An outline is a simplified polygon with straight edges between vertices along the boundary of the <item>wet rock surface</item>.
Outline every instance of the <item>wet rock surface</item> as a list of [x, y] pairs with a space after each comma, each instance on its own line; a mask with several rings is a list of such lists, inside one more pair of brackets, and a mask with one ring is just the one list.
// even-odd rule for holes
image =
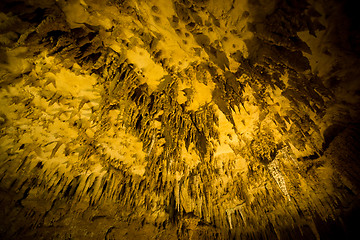
[[351, 2], [338, 3], [330, 1], [196, 1], [186, 0], [132, 1], [128, 0], [28, 1], [3, 1], [0, 5], [0, 236], [4, 239], [225, 239], [336, 239], [349, 237], [357, 231], [355, 222], [359, 215], [359, 103], [358, 34], [351, 11]]

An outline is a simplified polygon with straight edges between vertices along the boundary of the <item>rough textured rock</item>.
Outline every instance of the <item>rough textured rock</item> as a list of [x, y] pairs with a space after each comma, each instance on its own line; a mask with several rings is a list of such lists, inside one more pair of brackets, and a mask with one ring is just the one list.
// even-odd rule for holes
[[357, 234], [356, 224], [359, 214], [360, 167], [359, 90], [359, 30], [355, 22], [357, 14], [351, 1], [331, 1], [191, 0], [127, 0], [15, 1], [5, 0], [0, 3], [0, 233], [2, 239], [270, 239], [338, 239]]

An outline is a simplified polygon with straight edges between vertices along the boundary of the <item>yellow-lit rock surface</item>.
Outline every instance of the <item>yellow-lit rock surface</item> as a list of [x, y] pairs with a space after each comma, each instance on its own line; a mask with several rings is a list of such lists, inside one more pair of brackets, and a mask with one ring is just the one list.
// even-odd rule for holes
[[360, 145], [359, 112], [360, 103], [359, 34], [352, 3], [331, 1], [179, 0], [101, 0], [6, 1], [0, 4], [0, 238], [5, 239], [334, 239], [346, 238], [354, 233], [359, 210], [360, 171], [359, 162]]

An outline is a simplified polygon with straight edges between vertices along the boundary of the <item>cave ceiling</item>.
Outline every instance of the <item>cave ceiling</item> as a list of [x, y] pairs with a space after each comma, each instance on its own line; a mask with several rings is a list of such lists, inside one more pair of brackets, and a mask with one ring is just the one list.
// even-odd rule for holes
[[350, 1], [246, 0], [57, 0], [4, 0], [0, 4], [0, 236], [4, 239], [274, 239], [326, 239], [336, 236], [348, 236], [355, 228], [353, 219], [359, 216], [360, 171], [359, 162], [360, 139], [359, 118], [360, 103], [359, 34], [354, 6]]

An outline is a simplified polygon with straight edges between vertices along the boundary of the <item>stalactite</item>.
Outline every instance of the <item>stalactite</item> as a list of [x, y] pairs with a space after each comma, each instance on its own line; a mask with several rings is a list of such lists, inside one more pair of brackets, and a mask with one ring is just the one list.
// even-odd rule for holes
[[283, 193], [285, 197], [286, 197], [288, 201], [291, 201], [291, 199], [286, 186], [285, 180], [279, 168], [279, 161], [276, 157], [273, 161], [268, 164], [268, 166], [267, 166], [272, 176], [275, 180], [280, 189]]
[[[271, 238], [283, 238], [288, 232], [293, 239], [298, 234], [310, 235], [307, 224], [318, 239], [323, 233], [315, 228], [344, 216], [339, 209], [355, 200], [358, 187], [355, 147], [345, 148], [358, 138], [354, 133], [339, 134], [357, 121], [357, 98], [344, 97], [346, 92], [355, 96], [358, 89], [346, 79], [358, 79], [347, 66], [356, 66], [356, 61], [347, 59], [347, 51], [335, 51], [331, 44], [331, 28], [324, 35], [322, 21], [328, 26], [334, 13], [316, 13], [321, 4], [304, 4], [297, 1], [276, 1], [265, 8], [261, 2], [255, 1], [244, 4], [234, 1], [151, 1], [142, 2], [110, 0], [105, 5], [92, 1], [50, 1], [33, 5], [33, 1], [21, 0], [14, 4], [5, 0], [0, 5], [0, 190], [0, 205], [5, 216], [1, 220], [0, 236], [4, 238], [24, 238], [63, 239], [90, 236], [95, 239], [110, 237], [145, 238], [140, 233], [156, 238], [186, 239]], [[343, 126], [333, 133], [327, 134], [328, 127], [334, 123]], [[317, 218], [301, 220], [304, 209]], [[22, 3], [27, 6], [26, 11], [19, 10]], [[290, 201], [285, 204], [280, 200], [284, 197]], [[48, 231], [57, 231], [57, 237]], [[272, 177], [277, 185], [270, 183]]]
[[231, 217], [232, 219], [232, 214], [233, 214], [237, 211], [238, 211], [240, 215], [243, 220], [245, 225], [246, 225], [246, 220], [244, 215], [243, 212], [242, 207], [243, 209], [243, 204], [241, 204], [233, 208], [230, 208], [226, 209], [227, 218], [229, 223], [230, 229], [233, 229], [232, 222]]

